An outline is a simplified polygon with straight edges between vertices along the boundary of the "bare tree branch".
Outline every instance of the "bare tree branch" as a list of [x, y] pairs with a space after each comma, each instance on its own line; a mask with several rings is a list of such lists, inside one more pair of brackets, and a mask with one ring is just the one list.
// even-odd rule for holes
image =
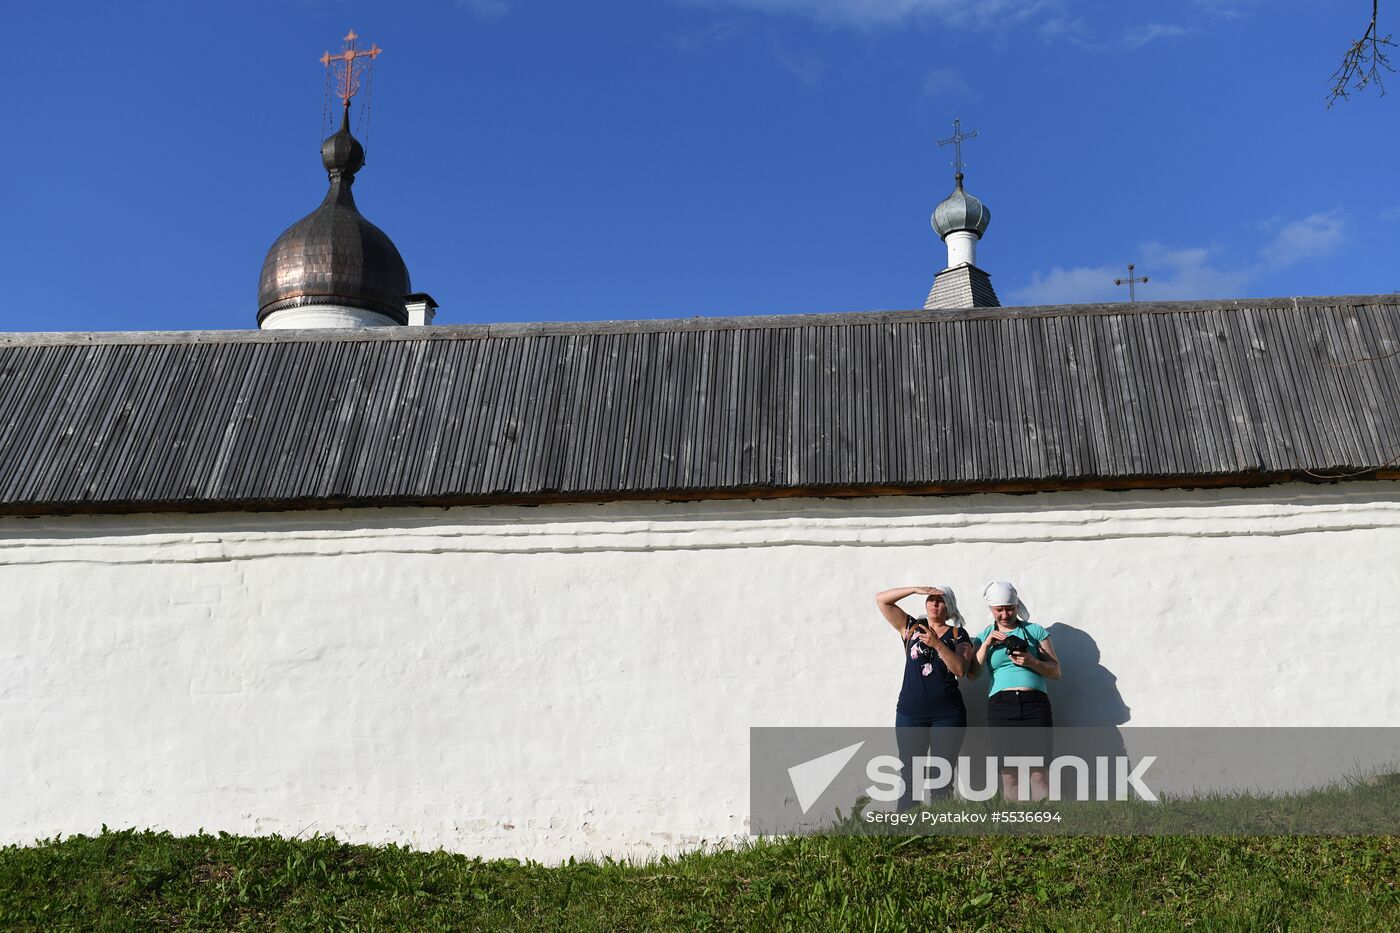
[[1386, 49], [1396, 47], [1390, 34], [1380, 37], [1377, 26], [1379, 0], [1372, 0], [1372, 17], [1364, 34], [1349, 47], [1339, 67], [1332, 76], [1332, 87], [1326, 100], [1329, 109], [1340, 99], [1349, 99], [1349, 91], [1361, 91], [1374, 83], [1382, 96], [1386, 95], [1382, 78], [1384, 71], [1394, 72], [1395, 68], [1390, 63]]
[[1332, 363], [1326, 364], [1335, 370], [1349, 370], [1353, 366], [1361, 366], [1362, 363], [1375, 363], [1380, 360], [1388, 360], [1394, 356], [1400, 356], [1400, 349], [1393, 353], [1383, 353], [1378, 356], [1358, 356], [1356, 360], [1351, 360], [1350, 363]]
[[1385, 462], [1375, 466], [1371, 466], [1357, 471], [1326, 474], [1300, 467], [1301, 472], [1318, 479], [1327, 480], [1347, 479], [1380, 471], [1400, 462], [1400, 453]]
[[[1321, 473], [1305, 468], [1299, 467], [1302, 472], [1319, 479], [1330, 480], [1350, 478], [1382, 470], [1400, 463], [1400, 451], [1382, 463], [1353, 472], [1326, 474]], [[1400, 357], [1400, 349], [1390, 352], [1372, 356], [1359, 357], [1343, 362], [1329, 362], [1329, 366], [1334, 369], [1342, 369], [1360, 365], [1366, 363], [1372, 363]]]
[[1363, 363], [1380, 361], [1400, 356], [1400, 350], [1376, 356], [1360, 357], [1344, 363], [1328, 363], [1333, 368], [1349, 368]]

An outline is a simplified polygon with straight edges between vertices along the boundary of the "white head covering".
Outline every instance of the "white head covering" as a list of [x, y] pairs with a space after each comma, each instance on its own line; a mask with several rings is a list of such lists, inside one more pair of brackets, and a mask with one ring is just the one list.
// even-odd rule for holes
[[1030, 618], [1028, 609], [1018, 596], [1016, 588], [1008, 581], [994, 581], [986, 586], [983, 591], [983, 596], [988, 606], [993, 607], [1012, 605], [1016, 606], [1016, 615], [1019, 620], [1026, 621]]
[[950, 586], [940, 584], [933, 587], [941, 592], [947, 611], [947, 623], [957, 628], [965, 627], [965, 623], [958, 608], [954, 591]]

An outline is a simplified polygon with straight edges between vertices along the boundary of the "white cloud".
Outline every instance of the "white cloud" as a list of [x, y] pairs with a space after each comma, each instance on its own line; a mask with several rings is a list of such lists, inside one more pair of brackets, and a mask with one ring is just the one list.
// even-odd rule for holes
[[721, 21], [701, 31], [687, 35], [675, 37], [675, 43], [683, 51], [692, 52], [709, 45], [723, 43], [746, 32], [748, 27], [743, 18], [736, 18]]
[[459, 0], [459, 5], [467, 8], [479, 19], [490, 22], [500, 19], [510, 11], [511, 5], [511, 0]]
[[1149, 23], [1126, 31], [1123, 38], [1123, 43], [1127, 49], [1132, 50], [1139, 48], [1157, 39], [1172, 38], [1188, 34], [1195, 31], [1186, 27], [1156, 23]]
[[1039, 35], [1046, 39], [1061, 39], [1080, 40], [1085, 38], [1088, 32], [1087, 26], [1082, 19], [1059, 16], [1053, 16], [1043, 21], [1037, 28]]
[[816, 84], [824, 73], [826, 66], [824, 61], [811, 54], [775, 46], [773, 53], [775, 60], [786, 70], [804, 84], [810, 86]]
[[[1203, 248], [1169, 249], [1154, 242], [1141, 246], [1133, 277], [1147, 276], [1148, 282], [1135, 284], [1136, 294], [1143, 299], [1158, 300], [1220, 297], [1238, 293], [1249, 277], [1246, 272], [1223, 270], [1212, 264], [1209, 250]], [[1120, 266], [1107, 265], [1066, 269], [1055, 267], [1047, 273], [1036, 273], [1030, 285], [1009, 292], [1010, 304], [1021, 305], [1124, 301], [1128, 298], [1126, 263]], [[1124, 280], [1124, 284], [1116, 285], [1114, 280]]]
[[1203, 13], [1222, 19], [1237, 19], [1246, 16], [1258, 4], [1258, 0], [1193, 0], [1193, 5]]
[[718, 47], [743, 36], [766, 46], [768, 54], [774, 62], [804, 85], [813, 86], [819, 83], [827, 69], [827, 62], [818, 56], [800, 48], [794, 48], [776, 39], [771, 29], [754, 29], [752, 25], [753, 17], [738, 17], [720, 21], [701, 30], [671, 38], [677, 48], [686, 53], [698, 53], [711, 47]]
[[[1000, 31], [1023, 26], [1045, 41], [1063, 41], [1090, 51], [1133, 51], [1153, 41], [1178, 37], [1200, 31], [1191, 27], [1153, 22], [1138, 26], [1121, 33], [1105, 34], [1094, 28], [1088, 19], [1073, 14], [1070, 0], [671, 0], [684, 5], [737, 9], [752, 13], [800, 17], [829, 25], [862, 28], [893, 27], [925, 21], [953, 27]], [[1213, 15], [1233, 15], [1233, 8], [1211, 0], [1202, 0], [1202, 10]]]
[[1114, 276], [1123, 274], [1122, 270], [1116, 270], [1106, 266], [1092, 267], [1080, 267], [1068, 268], [1052, 267], [1049, 272], [1033, 274], [1032, 281], [1029, 285], [1010, 291], [1006, 296], [1010, 306], [1047, 305], [1112, 301], [1115, 297]]
[[1307, 258], [1326, 254], [1334, 250], [1343, 241], [1345, 221], [1340, 208], [1327, 212], [1315, 213], [1305, 218], [1285, 224], [1278, 232], [1272, 241], [1261, 250], [1261, 257], [1269, 266], [1278, 267], [1290, 265]]
[[[1330, 253], [1345, 239], [1346, 217], [1338, 208], [1284, 224], [1272, 238], [1258, 249], [1256, 260], [1237, 267], [1222, 265], [1210, 249], [1202, 247], [1169, 248], [1153, 241], [1143, 244], [1136, 249], [1135, 276], [1147, 275], [1149, 282], [1136, 286], [1138, 296], [1146, 300], [1204, 299], [1238, 295], [1262, 274]], [[1080, 266], [1069, 268], [1053, 267], [1047, 272], [1036, 272], [1028, 285], [1008, 291], [1008, 305], [1062, 304], [1119, 301], [1127, 299], [1127, 286], [1114, 284], [1114, 279], [1127, 279], [1126, 261], [1123, 265]]]
[[690, 0], [711, 5], [726, 5], [764, 13], [797, 15], [827, 23], [861, 26], [898, 25], [915, 19], [926, 18], [952, 24], [988, 27], [1013, 24], [1045, 9], [1058, 6], [1061, 0]]
[[1400, 204], [1381, 211], [1379, 216], [1382, 221], [1392, 221], [1400, 219]]
[[[1141, 265], [1160, 271], [1158, 275], [1150, 277], [1148, 285], [1153, 288], [1148, 294], [1153, 298], [1164, 299], [1216, 298], [1239, 294], [1254, 273], [1248, 269], [1224, 269], [1212, 264], [1211, 251], [1205, 248], [1170, 249], [1153, 242], [1143, 245]], [[1136, 274], [1145, 274], [1141, 268]], [[1126, 275], [1126, 269], [1120, 275]]]
[[923, 93], [928, 96], [935, 97], [952, 96], [962, 98], [973, 96], [972, 89], [957, 72], [949, 69], [939, 69], [929, 73], [923, 84]]

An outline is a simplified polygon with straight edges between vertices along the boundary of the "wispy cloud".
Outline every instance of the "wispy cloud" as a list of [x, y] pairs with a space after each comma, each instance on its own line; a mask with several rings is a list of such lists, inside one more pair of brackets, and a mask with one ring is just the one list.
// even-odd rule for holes
[[1031, 284], [1009, 291], [1005, 296], [1010, 306], [1047, 305], [1109, 301], [1113, 300], [1113, 280], [1115, 275], [1122, 275], [1120, 271], [1107, 266], [1062, 268], [1057, 266], [1046, 272], [1033, 273]]
[[1039, 23], [1036, 30], [1040, 37], [1047, 40], [1055, 40], [1086, 41], [1089, 34], [1088, 25], [1082, 19], [1065, 16], [1052, 16]]
[[1047, 9], [1060, 7], [1062, 0], [690, 0], [690, 2], [713, 6], [724, 5], [765, 13], [794, 15], [828, 23], [866, 27], [897, 25], [918, 19], [929, 19], [951, 24], [986, 27], [1015, 24]]
[[965, 98], [974, 96], [972, 89], [967, 83], [956, 71], [948, 69], [941, 69], [930, 72], [923, 83], [923, 93], [928, 96], [935, 97], [952, 97]]
[[[1146, 243], [1139, 248], [1136, 276], [1147, 274], [1149, 282], [1136, 286], [1140, 295], [1154, 299], [1198, 298], [1237, 294], [1250, 278], [1246, 272], [1222, 269], [1212, 263], [1209, 250], [1202, 248], [1170, 249], [1156, 243]], [[1127, 279], [1127, 265], [1105, 265], [1091, 267], [1053, 268], [1048, 272], [1035, 274], [1030, 285], [1009, 292], [1010, 303], [1016, 305], [1061, 304], [1126, 300], [1128, 293], [1127, 285], [1115, 285], [1115, 279]]]
[[820, 79], [826, 68], [825, 62], [816, 56], [805, 52], [792, 50], [781, 46], [774, 46], [773, 55], [778, 64], [804, 84], [810, 86], [815, 85]]
[[748, 28], [745, 18], [733, 18], [718, 22], [707, 28], [690, 34], [674, 37], [675, 44], [683, 51], [692, 52], [710, 45], [721, 44], [746, 32]]
[[[1143, 265], [1162, 271], [1151, 279], [1156, 286], [1151, 293], [1153, 297], [1176, 299], [1210, 297], [1238, 294], [1253, 276], [1252, 270], [1222, 268], [1213, 262], [1211, 250], [1201, 247], [1172, 249], [1155, 242], [1145, 243], [1142, 251]], [[1125, 268], [1118, 276], [1127, 277]], [[1114, 286], [1121, 293], [1123, 286]]]
[[1270, 243], [1261, 250], [1261, 259], [1270, 266], [1277, 268], [1291, 265], [1308, 258], [1330, 253], [1343, 241], [1345, 220], [1340, 208], [1326, 212], [1319, 212], [1283, 225]]
[[[1160, 300], [1214, 298], [1239, 294], [1263, 274], [1332, 253], [1345, 239], [1346, 217], [1339, 209], [1315, 214], [1282, 225], [1270, 239], [1258, 248], [1254, 260], [1240, 265], [1223, 264], [1212, 250], [1204, 247], [1170, 248], [1154, 241], [1138, 247], [1135, 275], [1148, 275], [1149, 283], [1137, 287], [1140, 296]], [[1115, 285], [1113, 280], [1127, 277], [1126, 264], [1055, 268], [1034, 274], [1029, 285], [1010, 290], [1007, 295], [1011, 305], [1061, 304], [1125, 300], [1127, 287]]]
[[[1003, 31], [1021, 28], [1046, 41], [1069, 43], [1089, 51], [1132, 51], [1157, 40], [1170, 39], [1200, 31], [1193, 27], [1151, 22], [1119, 32], [1105, 32], [1095, 28], [1090, 20], [1074, 14], [1069, 0], [671, 0], [684, 5], [738, 9], [751, 13], [800, 17], [828, 25], [870, 29], [901, 26], [924, 21], [950, 27]], [[1235, 8], [1249, 4], [1250, 0], [1197, 0], [1196, 6], [1204, 13], [1216, 18], [1237, 15]]]
[[1237, 19], [1248, 15], [1251, 10], [1258, 5], [1259, 0], [1193, 0], [1192, 5], [1202, 12], [1220, 19]]
[[1155, 40], [1174, 38], [1194, 32], [1195, 30], [1182, 26], [1156, 23], [1150, 23], [1127, 30], [1124, 35], [1123, 40], [1124, 46], [1129, 50], [1137, 49]]
[[723, 46], [735, 41], [747, 41], [750, 46], [762, 49], [773, 62], [804, 85], [815, 86], [820, 82], [827, 69], [827, 61], [807, 50], [794, 47], [779, 37], [777, 29], [754, 22], [760, 18], [752, 16], [741, 16], [720, 21], [702, 29], [671, 37], [671, 41], [683, 53], [700, 54], [709, 51], [720, 51]]
[[466, 7], [471, 13], [481, 20], [489, 22], [498, 20], [511, 11], [511, 0], [458, 0], [460, 6]]
[[1381, 211], [1379, 216], [1382, 221], [1391, 221], [1400, 220], [1400, 205], [1397, 205]]

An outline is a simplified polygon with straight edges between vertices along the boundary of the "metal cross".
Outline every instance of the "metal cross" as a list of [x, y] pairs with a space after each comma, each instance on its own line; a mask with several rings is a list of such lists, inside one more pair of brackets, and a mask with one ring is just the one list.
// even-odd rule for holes
[[1135, 268], [1134, 264], [1128, 263], [1128, 278], [1115, 278], [1114, 285], [1120, 285], [1127, 284], [1129, 288], [1130, 299], [1130, 303], [1135, 302], [1135, 283], [1148, 283], [1148, 276], [1143, 276], [1137, 279], [1133, 275]]
[[355, 41], [360, 37], [352, 30], [344, 37], [345, 49], [340, 53], [333, 55], [326, 51], [320, 62], [335, 73], [337, 86], [336, 93], [342, 99], [344, 106], [348, 109], [350, 99], [358, 92], [360, 85], [359, 77], [365, 66], [358, 63], [358, 59], [369, 58], [372, 62], [383, 50], [372, 44], [369, 50], [356, 50]]
[[978, 133], [976, 130], [966, 133], [961, 131], [959, 118], [955, 118], [954, 123], [955, 132], [951, 137], [937, 141], [939, 148], [952, 143], [955, 148], [955, 160], [952, 164], [957, 174], [961, 176], [964, 166], [961, 153], [961, 145], [963, 141], [977, 137]]

